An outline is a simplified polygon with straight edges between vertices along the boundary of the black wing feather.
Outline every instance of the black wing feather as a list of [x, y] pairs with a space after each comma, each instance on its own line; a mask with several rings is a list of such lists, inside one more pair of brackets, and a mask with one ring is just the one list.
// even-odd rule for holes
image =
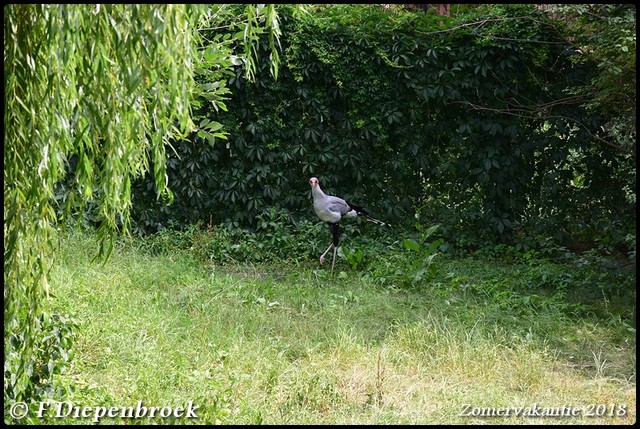
[[347, 205], [353, 210], [355, 210], [358, 214], [369, 215], [367, 211], [362, 207], [351, 203], [347, 201], [346, 200]]

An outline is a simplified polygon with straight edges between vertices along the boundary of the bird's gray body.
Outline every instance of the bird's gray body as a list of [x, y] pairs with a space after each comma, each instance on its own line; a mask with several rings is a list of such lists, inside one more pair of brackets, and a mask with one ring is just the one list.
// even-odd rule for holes
[[353, 217], [357, 216], [357, 212], [351, 208], [346, 201], [338, 197], [326, 195], [320, 188], [319, 184], [312, 187], [313, 203], [314, 210], [316, 214], [322, 221], [330, 223], [336, 223], [340, 221], [342, 217]]

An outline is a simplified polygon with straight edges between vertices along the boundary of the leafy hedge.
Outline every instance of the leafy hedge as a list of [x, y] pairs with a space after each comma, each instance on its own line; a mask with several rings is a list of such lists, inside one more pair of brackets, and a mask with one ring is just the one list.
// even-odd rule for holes
[[509, 241], [540, 232], [566, 238], [592, 224], [626, 222], [636, 214], [626, 211], [629, 193], [635, 197], [634, 159], [597, 142], [593, 136], [608, 119], [581, 107], [579, 98], [570, 96], [572, 90], [598, 71], [593, 64], [571, 61], [577, 53], [568, 48], [563, 32], [564, 24], [529, 5], [496, 5], [475, 8], [455, 20], [418, 12], [389, 11], [374, 5], [317, 6], [307, 15], [294, 15], [287, 6], [280, 9], [282, 29], [282, 64], [277, 82], [269, 74], [267, 42], [262, 45], [256, 83], [247, 82], [241, 67], [224, 82], [232, 91], [224, 112], [202, 105], [196, 116], [196, 123], [221, 122], [228, 133], [227, 140], [209, 138], [203, 131], [175, 144], [175, 152], [168, 151], [169, 185], [176, 198], [170, 207], [157, 201], [152, 180], [145, 179], [136, 184], [134, 210], [141, 232], [202, 222], [256, 228], [259, 215], [270, 209], [286, 210], [291, 220], [312, 217], [308, 177], [318, 176], [325, 190], [368, 207], [374, 216], [395, 223], [413, 223], [418, 215], [422, 222], [442, 224], [445, 234], [477, 241], [501, 239]]

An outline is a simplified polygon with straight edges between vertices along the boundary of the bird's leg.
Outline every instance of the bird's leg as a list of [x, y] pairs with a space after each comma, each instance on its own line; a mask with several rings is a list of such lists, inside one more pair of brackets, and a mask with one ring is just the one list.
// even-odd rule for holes
[[325, 257], [325, 256], [333, 246], [333, 243], [331, 243], [329, 247], [327, 249], [320, 257], [320, 264], [323, 264]]
[[335, 246], [334, 245], [334, 250], [333, 257], [331, 273], [331, 277], [333, 277], [333, 275], [335, 263], [337, 251], [337, 247]]
[[331, 231], [332, 231], [333, 239], [332, 245], [334, 250], [333, 255], [331, 274], [331, 278], [333, 275], [334, 270], [337, 251], [339, 244], [340, 232], [338, 223], [330, 223]]

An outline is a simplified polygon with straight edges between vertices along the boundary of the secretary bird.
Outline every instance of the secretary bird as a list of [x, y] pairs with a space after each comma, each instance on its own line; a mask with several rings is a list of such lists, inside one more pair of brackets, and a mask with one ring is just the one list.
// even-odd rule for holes
[[331, 276], [333, 276], [335, 262], [340, 235], [339, 223], [343, 217], [350, 218], [360, 215], [366, 220], [381, 225], [388, 225], [379, 220], [373, 218], [361, 207], [350, 203], [339, 197], [327, 195], [323, 192], [316, 177], [311, 177], [309, 181], [312, 191], [314, 211], [318, 217], [329, 225], [333, 236], [333, 241], [324, 253], [320, 257], [320, 265], [324, 262], [325, 256], [333, 247], [333, 258], [331, 270]]

